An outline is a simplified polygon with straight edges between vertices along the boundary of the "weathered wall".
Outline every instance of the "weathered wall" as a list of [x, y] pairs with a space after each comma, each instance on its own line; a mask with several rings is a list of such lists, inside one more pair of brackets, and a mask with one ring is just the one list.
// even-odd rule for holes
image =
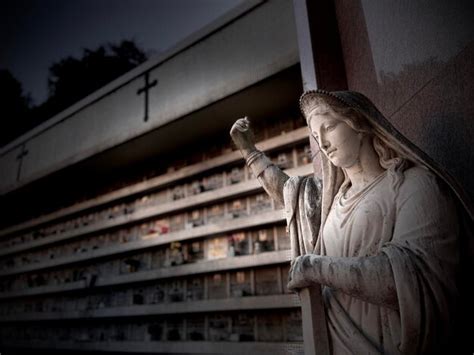
[[356, 1], [335, 1], [349, 88], [363, 93], [372, 99], [397, 128], [450, 172], [468, 192], [472, 201], [474, 194], [474, 151], [471, 146], [474, 133], [474, 70], [472, 66], [474, 55], [473, 5], [467, 0], [453, 2], [439, 1], [377, 1], [360, 0]]

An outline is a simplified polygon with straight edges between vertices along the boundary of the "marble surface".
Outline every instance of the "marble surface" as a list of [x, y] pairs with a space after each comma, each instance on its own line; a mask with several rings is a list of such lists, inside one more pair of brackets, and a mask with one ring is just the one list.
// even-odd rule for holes
[[467, 191], [470, 199], [474, 201], [474, 183], [473, 179], [474, 153], [471, 144], [474, 133], [473, 113], [474, 109], [474, 72], [472, 65], [474, 54], [474, 26], [472, 26], [473, 8], [467, 0], [450, 3], [441, 1], [425, 2], [393, 2], [387, 1], [373, 2], [362, 0], [348, 2], [337, 0], [336, 9], [349, 89], [362, 92], [374, 102], [395, 127], [447, 169]]

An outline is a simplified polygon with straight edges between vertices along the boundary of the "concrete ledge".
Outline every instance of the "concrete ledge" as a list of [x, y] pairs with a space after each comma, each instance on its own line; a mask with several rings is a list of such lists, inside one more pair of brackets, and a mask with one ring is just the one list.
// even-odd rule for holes
[[[170, 278], [201, 274], [254, 267], [286, 263], [291, 260], [291, 250], [283, 250], [281, 251], [265, 252], [260, 254], [234, 257], [208, 261], [204, 261], [172, 267], [146, 271], [137, 272], [131, 274], [119, 275], [106, 278], [98, 278], [94, 287], [100, 287], [111, 286]], [[39, 287], [15, 291], [0, 293], [0, 300], [12, 298], [66, 292], [89, 288], [88, 283], [84, 280], [61, 285], [56, 285]]]
[[80, 319], [121, 318], [139, 316], [184, 314], [223, 311], [250, 310], [293, 308], [300, 306], [299, 298], [297, 294], [279, 294], [281, 295], [258, 296], [254, 296], [235, 298], [215, 299], [201, 300], [201, 301], [165, 303], [153, 305], [137, 305], [125, 307], [113, 307], [94, 310], [82, 311], [56, 312], [38, 313], [40, 312], [26, 313], [14, 315], [2, 316], [0, 322], [15, 322], [55, 320]]
[[62, 342], [60, 341], [52, 343], [47, 341], [42, 342], [38, 341], [31, 341], [27, 343], [22, 342], [16, 344], [13, 342], [5, 344], [7, 347], [16, 348], [60, 349], [69, 350], [77, 350], [100, 351], [116, 353], [138, 352], [143, 353], [176, 353], [180, 354], [187, 353], [226, 354], [270, 354], [274, 355], [303, 354], [303, 343], [295, 343], [281, 342], [277, 343], [261, 342], [234, 342], [184, 341], [180, 342], [164, 341], [134, 342], [81, 342]]

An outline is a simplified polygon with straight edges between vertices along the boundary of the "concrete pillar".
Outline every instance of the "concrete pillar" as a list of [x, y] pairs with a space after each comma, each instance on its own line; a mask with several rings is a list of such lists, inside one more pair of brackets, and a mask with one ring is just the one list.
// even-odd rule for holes
[[[297, 32], [299, 53], [303, 84], [304, 90], [312, 90], [320, 88], [327, 90], [342, 90], [347, 87], [341, 51], [333, 2], [329, 0], [318, 1], [304, 0], [293, 0]], [[299, 295], [302, 307], [303, 333], [305, 354], [325, 355], [330, 353], [326, 316], [321, 293], [321, 286], [317, 285], [302, 290]], [[314, 139], [310, 137], [312, 156], [319, 148]], [[313, 161], [315, 172], [320, 172], [319, 161]]]

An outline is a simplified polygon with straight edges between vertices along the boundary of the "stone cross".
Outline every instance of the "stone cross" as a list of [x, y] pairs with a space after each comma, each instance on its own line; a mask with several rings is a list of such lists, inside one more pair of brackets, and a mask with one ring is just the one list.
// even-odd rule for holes
[[155, 86], [156, 86], [158, 81], [156, 79], [151, 82], [150, 83], [149, 72], [145, 72], [145, 86], [137, 90], [137, 95], [144, 93], [145, 106], [144, 121], [146, 122], [148, 119], [149, 113], [149, 109], [148, 105], [149, 101], [149, 89]]

